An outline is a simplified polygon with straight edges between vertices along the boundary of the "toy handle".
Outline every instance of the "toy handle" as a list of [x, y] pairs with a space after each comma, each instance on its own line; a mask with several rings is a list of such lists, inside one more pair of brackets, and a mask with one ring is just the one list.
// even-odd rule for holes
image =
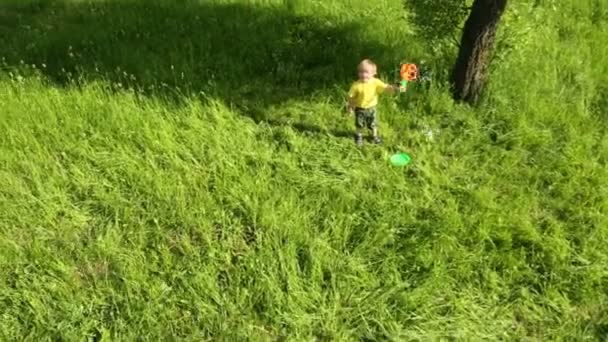
[[399, 83], [398, 81], [398, 85], [401, 91], [402, 92], [406, 92], [407, 90], [408, 85], [408, 81], [404, 79], [402, 79]]

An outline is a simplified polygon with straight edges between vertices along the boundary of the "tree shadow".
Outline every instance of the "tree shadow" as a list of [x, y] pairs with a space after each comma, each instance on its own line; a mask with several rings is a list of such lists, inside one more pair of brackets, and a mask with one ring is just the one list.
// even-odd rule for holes
[[468, 11], [467, 0], [436, 0], [432, 1], [424, 0], [405, 0], [406, 9], [411, 12], [410, 19], [421, 35], [431, 44], [435, 44], [440, 40], [451, 39], [458, 45], [458, 33], [465, 18]]
[[377, 42], [361, 41], [361, 24], [325, 17], [298, 15], [279, 5], [218, 4], [213, 1], [137, 1], [133, 0], [86, 2], [59, 0], [29, 0], [24, 3], [9, 0], [0, 9], [0, 44], [5, 67], [18, 67], [24, 64], [33, 65], [57, 85], [103, 79], [117, 88], [133, 88], [146, 95], [176, 101], [201, 94], [223, 100], [257, 121], [267, 120], [266, 109], [289, 100], [310, 98], [311, 94], [336, 89], [336, 84], [344, 85], [352, 80], [357, 62], [364, 57], [376, 58], [380, 63], [390, 63], [390, 49]]
[[415, 32], [420, 38], [421, 48], [425, 53], [430, 70], [433, 70], [433, 81], [440, 83], [448, 82], [450, 79], [452, 68], [460, 43], [462, 28], [468, 14], [470, 1], [466, 0], [404, 0], [405, 9], [409, 14], [409, 21]]

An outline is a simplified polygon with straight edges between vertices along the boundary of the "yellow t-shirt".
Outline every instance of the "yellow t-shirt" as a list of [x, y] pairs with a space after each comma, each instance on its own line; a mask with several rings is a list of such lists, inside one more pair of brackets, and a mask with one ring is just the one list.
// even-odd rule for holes
[[356, 107], [367, 109], [376, 106], [378, 102], [378, 95], [386, 89], [387, 85], [383, 82], [377, 78], [373, 78], [367, 82], [357, 81], [353, 83], [348, 94], [349, 98], [353, 99]]

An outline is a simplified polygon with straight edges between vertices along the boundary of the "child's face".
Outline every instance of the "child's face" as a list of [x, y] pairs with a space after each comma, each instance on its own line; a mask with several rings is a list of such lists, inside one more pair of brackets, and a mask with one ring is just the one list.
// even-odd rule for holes
[[358, 73], [359, 79], [364, 82], [366, 82], [372, 79], [375, 75], [375, 71], [373, 67], [369, 65], [364, 65], [359, 68]]

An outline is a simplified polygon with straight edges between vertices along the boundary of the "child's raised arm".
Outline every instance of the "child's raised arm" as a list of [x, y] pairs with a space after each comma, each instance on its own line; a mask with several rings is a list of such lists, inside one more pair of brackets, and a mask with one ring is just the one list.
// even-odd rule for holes
[[377, 80], [378, 84], [379, 93], [384, 92], [386, 92], [390, 94], [394, 94], [399, 92], [403, 92], [404, 90], [403, 88], [390, 84], [385, 83], [379, 80], [378, 81]]
[[389, 93], [390, 94], [394, 94], [397, 90], [395, 86], [390, 84], [386, 84], [385, 88], [385, 92]]
[[399, 92], [403, 92], [404, 90], [402, 87], [394, 85], [388, 84], [386, 84], [384, 90], [384, 91], [389, 93], [390, 94], [394, 94]]

